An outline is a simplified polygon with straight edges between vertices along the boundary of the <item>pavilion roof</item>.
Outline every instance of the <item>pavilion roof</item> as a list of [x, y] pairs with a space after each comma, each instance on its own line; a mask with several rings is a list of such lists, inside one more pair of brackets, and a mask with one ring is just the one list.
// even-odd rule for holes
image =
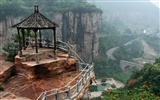
[[17, 24], [12, 27], [14, 27], [26, 29], [53, 29], [54, 27], [58, 27], [58, 24], [50, 20], [40, 13], [39, 14], [38, 7], [39, 6], [35, 6], [35, 12], [32, 14], [27, 18]]

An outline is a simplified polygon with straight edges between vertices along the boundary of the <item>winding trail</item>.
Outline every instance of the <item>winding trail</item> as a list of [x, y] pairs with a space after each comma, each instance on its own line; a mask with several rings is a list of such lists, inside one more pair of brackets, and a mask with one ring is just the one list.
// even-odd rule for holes
[[[106, 52], [106, 54], [109, 59], [116, 60], [116, 59], [113, 55], [114, 52], [118, 49], [119, 49], [119, 46], [115, 47], [114, 47], [110, 49]], [[141, 36], [128, 42], [124, 44], [126, 46], [130, 44], [133, 44], [131, 43], [142, 38], [142, 36]]]
[[114, 47], [110, 49], [106, 52], [106, 54], [109, 59], [116, 60], [116, 59], [113, 55], [113, 54], [115, 51], [116, 50], [120, 47]]

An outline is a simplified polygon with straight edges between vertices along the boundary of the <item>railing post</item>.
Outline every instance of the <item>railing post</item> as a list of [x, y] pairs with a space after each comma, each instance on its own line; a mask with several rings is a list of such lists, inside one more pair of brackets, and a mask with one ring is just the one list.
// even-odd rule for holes
[[82, 75], [82, 85], [84, 85], [84, 75]]
[[70, 54], [70, 50], [68, 42], [67, 44], [67, 49]]
[[94, 70], [94, 66], [93, 68], [94, 64], [93, 62], [91, 66], [92, 68], [91, 67], [93, 73]]
[[71, 97], [71, 90], [69, 85], [68, 89], [68, 93], [67, 94], [69, 100]]
[[55, 96], [57, 98], [54, 100], [60, 100], [60, 96], [58, 90], [57, 88]]
[[77, 79], [77, 92], [79, 92], [79, 83]]
[[87, 77], [87, 73], [85, 73], [85, 77], [84, 78], [86, 83]]
[[44, 94], [44, 99], [42, 100], [47, 100], [48, 99], [47, 96], [46, 91]]
[[90, 76], [91, 69], [89, 67], [88, 73], [87, 71], [89, 78]]
[[79, 63], [76, 63], [76, 70], [79, 71], [80, 71], [79, 68]]

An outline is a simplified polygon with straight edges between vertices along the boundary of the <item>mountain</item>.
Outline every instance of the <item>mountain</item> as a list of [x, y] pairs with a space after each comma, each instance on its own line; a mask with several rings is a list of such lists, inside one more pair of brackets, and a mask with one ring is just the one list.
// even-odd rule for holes
[[110, 22], [116, 26], [120, 27], [131, 27], [132, 29], [132, 30], [141, 32], [145, 29], [149, 27], [150, 28], [153, 30], [158, 29], [159, 27], [159, 11], [158, 7], [157, 7], [147, 0], [140, 1], [136, 0], [132, 1], [131, 0], [123, 1], [122, 0], [116, 1], [118, 0], [108, 1], [110, 0], [104, 1], [99, 2], [96, 0], [89, 1], [94, 4], [103, 10], [103, 20], [109, 21]]

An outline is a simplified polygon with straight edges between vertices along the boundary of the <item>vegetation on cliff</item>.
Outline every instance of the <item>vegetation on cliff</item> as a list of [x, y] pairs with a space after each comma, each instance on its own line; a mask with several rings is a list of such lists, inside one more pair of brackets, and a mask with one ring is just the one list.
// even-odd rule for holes
[[154, 64], [145, 64], [143, 68], [140, 70], [134, 70], [133, 73], [127, 83], [125, 87], [121, 89], [111, 90], [110, 89], [103, 91], [102, 96], [104, 97], [102, 98], [100, 97], [92, 99], [93, 100], [124, 100], [122, 99], [129, 100], [159, 100], [160, 98], [160, 57], [158, 60], [157, 58]]
[[[12, 42], [8, 42], [3, 45], [2, 49], [4, 50], [3, 54], [7, 56], [7, 59], [5, 60], [9, 61], [14, 62], [14, 57], [18, 54], [19, 48], [18, 42], [19, 42], [18, 38], [18, 34], [15, 34], [12, 38], [13, 41]], [[25, 35], [25, 37], [34, 37], [35, 35], [31, 33], [31, 30], [27, 30], [23, 31]], [[22, 39], [22, 34], [20, 36]]]
[[0, 20], [4, 20], [7, 19], [8, 16], [16, 17], [19, 16], [27, 16], [28, 14], [33, 12], [33, 10], [32, 10], [34, 5], [39, 5], [40, 7], [41, 12], [44, 13], [45, 13], [46, 16], [50, 17], [52, 17], [50, 16], [54, 14], [54, 12], [60, 11], [61, 12], [71, 11], [78, 12], [101, 12], [103, 11], [95, 6], [95, 5], [87, 3], [87, 1], [85, 0], [70, 0], [72, 1], [64, 0], [55, 0], [45, 1], [45, 2], [42, 0], [34, 0], [30, 1], [26, 0], [18, 0], [14, 1], [8, 0], [2, 0], [0, 3]]
[[10, 0], [2, 0], [0, 3], [0, 14], [1, 18], [0, 16], [0, 21], [5, 20], [8, 18], [6, 17], [12, 16], [13, 17], [17, 17], [22, 15], [26, 15], [24, 14], [28, 12], [25, 11], [27, 11], [24, 3], [23, 0], [12, 1]]
[[[132, 61], [132, 58], [137, 57], [141, 57], [143, 53], [142, 47], [140, 43], [134, 41], [133, 43], [126, 45], [124, 45], [132, 40], [136, 39], [139, 35], [135, 34], [130, 28], [126, 28], [122, 30], [118, 29], [117, 27], [113, 25], [108, 22], [103, 21], [102, 26], [102, 32], [103, 36], [101, 38], [100, 36], [99, 50], [99, 57], [94, 60], [95, 64], [95, 69], [96, 77], [99, 78], [112, 77], [120, 81], [125, 83], [128, 79], [130, 76], [132, 72], [131, 71], [127, 72], [123, 72], [119, 65], [121, 59], [122, 60], [128, 60]], [[115, 60], [109, 59], [106, 54], [106, 52], [110, 49], [114, 47], [119, 47], [119, 49], [116, 49], [118, 50], [114, 52], [114, 57], [117, 59]]]
[[113, 54], [115, 58], [119, 61], [123, 59], [123, 60], [132, 61], [133, 61], [133, 58], [137, 58], [142, 57], [143, 53], [144, 53], [142, 45], [139, 41], [136, 41], [128, 45], [124, 45], [120, 46], [118, 50]]

